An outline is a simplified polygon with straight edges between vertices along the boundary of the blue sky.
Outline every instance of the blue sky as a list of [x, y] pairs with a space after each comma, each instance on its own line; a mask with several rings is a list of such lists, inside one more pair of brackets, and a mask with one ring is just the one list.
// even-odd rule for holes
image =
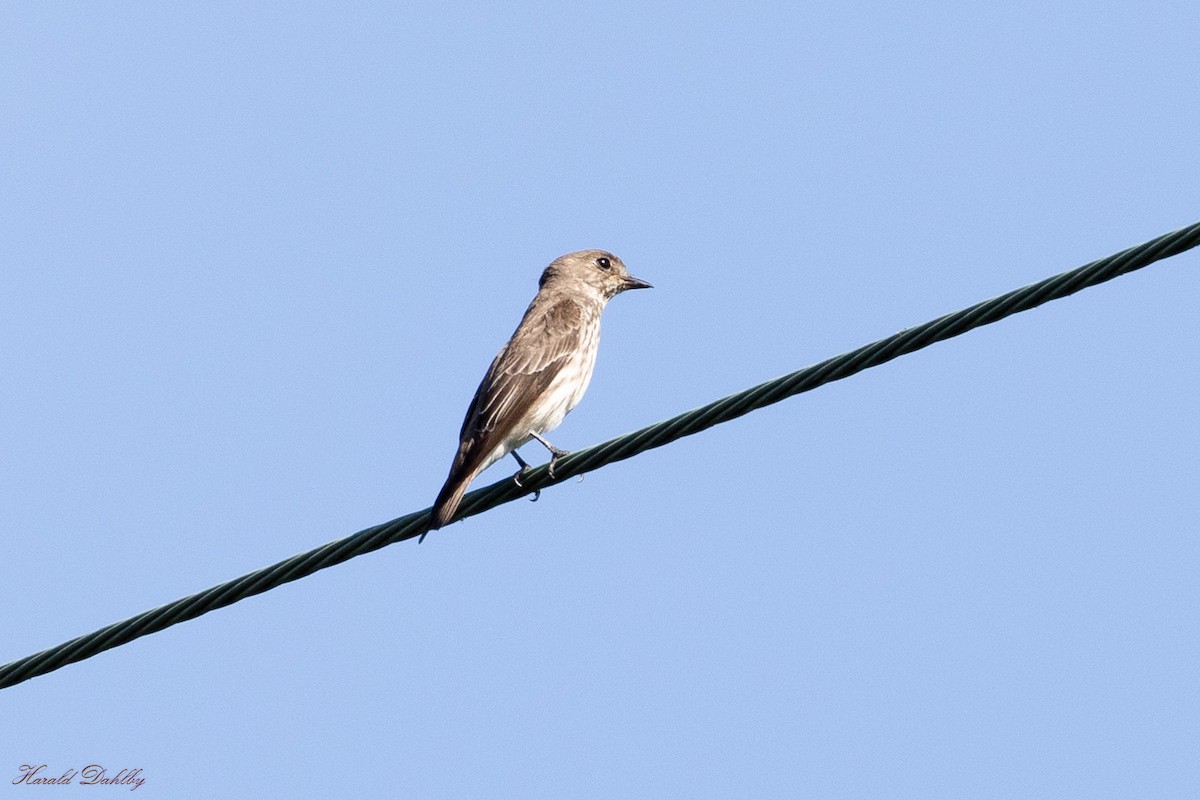
[[[590, 392], [551, 440], [577, 449], [1198, 220], [1200, 66], [1194, 10], [1186, 3], [832, 4], [6, 4], [0, 15], [0, 236], [5, 254], [0, 305], [0, 525], [9, 557], [0, 568], [0, 661], [9, 661], [431, 503], [446, 474], [466, 402], [555, 256], [584, 247], [610, 248], [657, 288], [614, 300]], [[1197, 370], [1200, 254], [1193, 252], [546, 491], [538, 503], [514, 502], [415, 542], [396, 545], [0, 693], [0, 774], [12, 780], [22, 764], [143, 770], [139, 797], [934, 797], [1195, 797], [1200, 736]]]

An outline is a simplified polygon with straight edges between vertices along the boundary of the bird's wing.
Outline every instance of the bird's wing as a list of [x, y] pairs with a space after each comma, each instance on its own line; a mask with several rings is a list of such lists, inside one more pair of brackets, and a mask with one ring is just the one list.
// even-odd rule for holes
[[495, 436], [504, 437], [546, 390], [580, 347], [583, 336], [583, 309], [571, 299], [562, 299], [547, 305], [532, 304], [508, 343], [496, 357], [480, 385], [464, 420], [461, 438], [465, 443], [468, 436], [484, 440], [475, 445], [487, 453], [495, 443]]

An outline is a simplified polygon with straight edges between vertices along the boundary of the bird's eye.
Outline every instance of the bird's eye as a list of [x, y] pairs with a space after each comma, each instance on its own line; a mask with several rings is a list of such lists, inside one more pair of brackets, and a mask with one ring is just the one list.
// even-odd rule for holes
[[611, 263], [609, 258], [605, 257], [599, 257], [596, 262], [598, 266], [602, 269], [607, 271], [611, 269]]

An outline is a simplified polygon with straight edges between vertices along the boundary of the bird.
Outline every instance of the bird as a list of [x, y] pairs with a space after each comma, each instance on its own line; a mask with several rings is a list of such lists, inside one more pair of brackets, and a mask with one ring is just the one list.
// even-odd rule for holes
[[430, 530], [437, 530], [451, 521], [469, 484], [484, 470], [510, 452], [521, 466], [515, 480], [529, 467], [516, 449], [534, 439], [543, 444], [551, 454], [549, 473], [553, 478], [555, 461], [568, 453], [547, 442], [543, 435], [559, 426], [565, 417], [581, 400], [590, 382], [596, 360], [602, 311], [611, 299], [626, 290], [652, 288], [651, 284], [632, 276], [621, 259], [608, 251], [592, 249], [565, 254], [548, 265], [539, 279], [539, 289], [512, 336], [496, 356], [482, 380], [468, 408], [459, 435], [459, 445], [446, 480], [433, 505]]

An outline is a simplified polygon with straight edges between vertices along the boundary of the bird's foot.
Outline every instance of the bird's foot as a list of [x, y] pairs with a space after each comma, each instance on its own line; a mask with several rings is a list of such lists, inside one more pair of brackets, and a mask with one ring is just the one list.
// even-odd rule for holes
[[554, 469], [557, 462], [560, 458], [569, 454], [569, 451], [563, 450], [554, 446], [543, 437], [536, 433], [531, 433], [531, 436], [543, 445], [551, 454], [551, 458], [548, 467], [547, 474], [551, 479], [555, 479]]
[[513, 476], [512, 480], [517, 487], [524, 488], [524, 485], [522, 481], [522, 476], [529, 471], [529, 467], [527, 465], [523, 465]]
[[[522, 467], [513, 476], [513, 481], [516, 486], [520, 488], [525, 488], [521, 479], [524, 474], [530, 470], [529, 466], [523, 463]], [[541, 490], [536, 488], [530, 502], [535, 502], [540, 498]]]
[[555, 479], [555, 466], [559, 459], [565, 456], [569, 455], [569, 451], [563, 450], [556, 448], [551, 448], [552, 455], [548, 465], [547, 473], [551, 479]]

